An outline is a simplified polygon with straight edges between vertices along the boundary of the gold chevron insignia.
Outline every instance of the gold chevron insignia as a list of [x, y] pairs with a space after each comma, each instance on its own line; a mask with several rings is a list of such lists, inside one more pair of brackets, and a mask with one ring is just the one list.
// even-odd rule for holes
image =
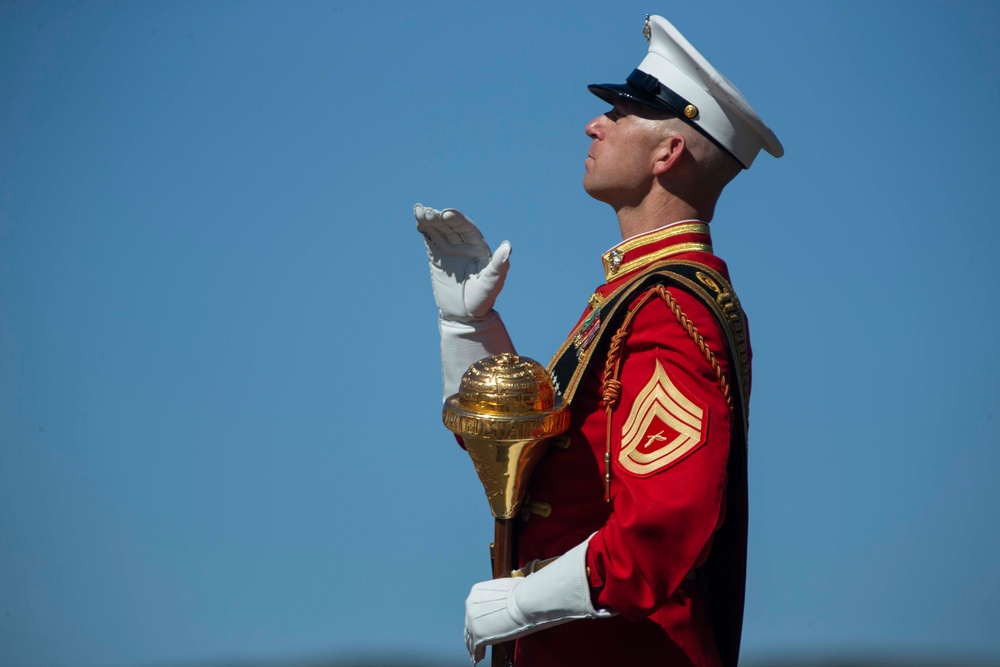
[[655, 369], [649, 381], [636, 397], [629, 415], [622, 428], [621, 448], [618, 457], [619, 464], [627, 471], [640, 476], [646, 476], [667, 467], [681, 459], [705, 441], [706, 409], [704, 405], [698, 405], [675, 385], [657, 360]]

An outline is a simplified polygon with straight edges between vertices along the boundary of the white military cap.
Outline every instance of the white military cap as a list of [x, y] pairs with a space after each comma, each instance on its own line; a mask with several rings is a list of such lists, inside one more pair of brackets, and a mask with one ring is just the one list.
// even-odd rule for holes
[[785, 154], [782, 145], [773, 132], [761, 119], [738, 89], [700, 54], [670, 22], [659, 16], [647, 17], [645, 34], [650, 43], [646, 57], [627, 79], [627, 84], [592, 84], [588, 89], [612, 105], [617, 97], [624, 97], [645, 105], [675, 114], [688, 122], [736, 158], [745, 168], [749, 168], [762, 148], [777, 158]]

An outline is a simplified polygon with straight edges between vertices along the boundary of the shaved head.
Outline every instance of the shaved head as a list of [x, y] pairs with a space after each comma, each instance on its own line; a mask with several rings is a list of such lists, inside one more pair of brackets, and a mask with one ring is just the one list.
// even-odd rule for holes
[[706, 192], [714, 192], [715, 199], [721, 193], [722, 189], [738, 175], [743, 169], [742, 165], [730, 154], [688, 123], [677, 117], [669, 117], [656, 121], [665, 136], [681, 135], [685, 140], [685, 147], [690, 157], [691, 176], [690, 185]]

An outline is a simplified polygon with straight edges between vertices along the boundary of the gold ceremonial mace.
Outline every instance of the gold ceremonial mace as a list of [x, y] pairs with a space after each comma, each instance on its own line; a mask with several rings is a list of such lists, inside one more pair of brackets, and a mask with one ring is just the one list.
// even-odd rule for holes
[[[532, 473], [545, 450], [547, 440], [566, 431], [570, 422], [569, 412], [555, 392], [551, 379], [543, 366], [534, 360], [509, 353], [504, 353], [482, 359], [472, 364], [461, 379], [459, 392], [446, 400], [443, 410], [445, 426], [462, 438], [484, 488], [495, 522], [495, 538], [492, 546], [493, 578], [509, 577], [513, 568], [514, 519], [517, 515]], [[509, 642], [493, 647], [492, 667], [512, 664], [513, 642]]]

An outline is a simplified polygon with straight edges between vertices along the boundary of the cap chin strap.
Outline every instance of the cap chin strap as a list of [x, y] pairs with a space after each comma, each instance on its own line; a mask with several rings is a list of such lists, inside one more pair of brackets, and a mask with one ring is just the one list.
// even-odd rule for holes
[[[732, 156], [745, 168], [743, 162], [698, 124], [694, 122], [699, 113], [696, 106], [690, 103], [683, 97], [664, 85], [654, 76], [635, 68], [627, 78], [627, 84], [637, 92], [636, 99], [647, 105], [673, 114], [695, 129], [723, 151]], [[690, 116], [688, 112], [689, 109], [694, 111]]]
[[634, 69], [632, 73], [627, 77], [627, 83], [641, 93], [647, 98], [646, 104], [671, 112], [682, 118], [686, 118], [685, 109], [692, 105], [684, 98], [667, 87], [662, 85], [656, 77], [638, 69]]

